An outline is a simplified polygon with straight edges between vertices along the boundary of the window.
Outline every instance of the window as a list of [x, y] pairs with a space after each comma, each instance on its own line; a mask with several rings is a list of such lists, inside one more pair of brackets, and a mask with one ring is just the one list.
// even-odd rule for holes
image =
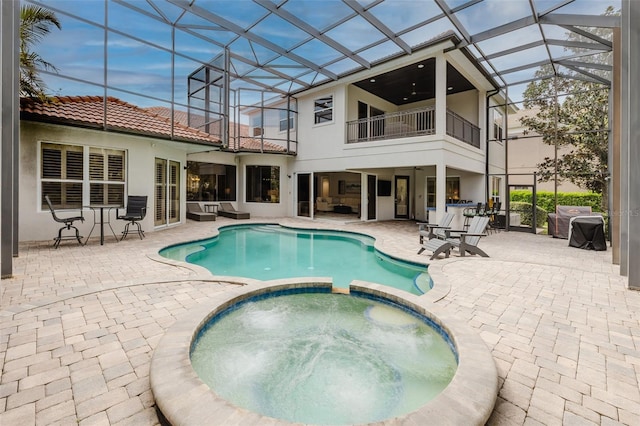
[[503, 130], [504, 126], [503, 121], [503, 115], [500, 113], [494, 110], [493, 113], [493, 138], [497, 141], [502, 141], [503, 137]]
[[460, 198], [460, 177], [446, 177], [446, 203], [457, 203]]
[[[285, 109], [284, 110], [280, 109], [279, 112], [280, 119], [279, 122], [279, 131], [283, 132], [289, 129], [294, 129], [294, 119], [293, 115], [289, 111]], [[287, 116], [289, 116], [289, 118], [287, 121]], [[288, 125], [287, 127], [287, 123], [288, 121]]]
[[44, 199], [45, 194], [49, 196], [55, 208], [80, 208], [83, 204], [83, 172], [84, 166], [83, 147], [79, 146], [61, 145], [55, 144], [43, 143], [41, 146], [41, 208], [47, 209]]
[[333, 121], [333, 97], [331, 96], [321, 98], [314, 100], [314, 110], [315, 124], [325, 123]]
[[124, 200], [125, 173], [124, 168], [124, 151], [90, 147], [89, 150], [89, 171], [90, 193], [90, 204], [115, 204], [124, 205]]
[[186, 179], [187, 189], [187, 201], [236, 201], [236, 166], [203, 162], [187, 161], [187, 175]]
[[246, 202], [279, 203], [280, 168], [276, 166], [247, 166], [246, 171]]
[[495, 201], [499, 201], [500, 197], [501, 177], [497, 177], [493, 176], [491, 182], [491, 188], [492, 190], [491, 195], [494, 200]]
[[426, 208], [436, 208], [436, 177], [427, 177], [426, 184], [427, 199], [427, 203]]
[[[125, 151], [100, 148], [48, 143], [41, 143], [41, 170], [40, 174], [41, 194], [41, 208], [46, 209], [44, 196], [48, 194], [55, 208], [76, 209], [88, 204], [123, 204], [126, 179], [125, 172]], [[86, 188], [90, 189], [88, 193], [84, 192]]]
[[259, 136], [263, 134], [262, 121], [262, 116], [258, 114], [251, 117], [251, 126], [250, 124], [251, 130], [251, 136], [255, 137]]

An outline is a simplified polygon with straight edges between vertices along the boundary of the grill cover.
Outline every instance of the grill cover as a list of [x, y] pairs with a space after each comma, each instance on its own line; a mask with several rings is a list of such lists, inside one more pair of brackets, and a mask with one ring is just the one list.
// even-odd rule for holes
[[587, 206], [556, 206], [556, 213], [550, 213], [548, 216], [548, 234], [556, 238], [568, 239], [570, 219], [573, 217], [591, 214], [591, 207]]
[[604, 231], [604, 219], [600, 216], [582, 216], [571, 218], [571, 229], [569, 237], [569, 246], [588, 250], [605, 251], [606, 249], [606, 241]]

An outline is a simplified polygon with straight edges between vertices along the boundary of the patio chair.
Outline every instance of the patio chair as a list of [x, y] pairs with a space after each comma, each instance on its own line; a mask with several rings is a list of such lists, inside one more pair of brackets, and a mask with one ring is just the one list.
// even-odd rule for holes
[[478, 202], [476, 207], [468, 207], [463, 210], [463, 215], [465, 218], [463, 228], [466, 230], [469, 226], [472, 218], [479, 215], [485, 215], [486, 207], [482, 202]]
[[145, 237], [144, 233], [139, 222], [145, 219], [147, 207], [147, 196], [128, 196], [126, 208], [124, 214], [120, 215], [119, 213], [119, 209], [116, 209], [116, 219], [128, 221], [122, 233], [121, 240], [125, 239], [129, 232], [129, 226], [135, 224], [137, 227], [137, 232], [141, 240]]
[[468, 231], [456, 231], [448, 229], [445, 230], [446, 236], [445, 240], [435, 238], [423, 243], [423, 247], [417, 252], [420, 254], [427, 249], [432, 252], [431, 260], [437, 258], [439, 254], [444, 253], [446, 258], [448, 258], [453, 248], [458, 248], [460, 256], [464, 257], [467, 252], [473, 255], [477, 254], [483, 257], [490, 257], [482, 250], [478, 246], [481, 237], [486, 235], [485, 231], [489, 221], [489, 216], [475, 216], [470, 222]]
[[218, 212], [220, 216], [226, 217], [234, 219], [249, 219], [251, 215], [247, 212], [241, 212], [236, 210], [231, 203], [225, 202], [220, 202], [220, 208]]
[[195, 202], [188, 202], [187, 205], [187, 211], [186, 215], [188, 219], [199, 221], [216, 221], [217, 214], [213, 212], [207, 212], [203, 211], [199, 203]]
[[493, 205], [490, 211], [487, 212], [490, 219], [488, 229], [487, 227], [488, 232], [499, 231], [501, 225], [498, 216], [501, 209], [501, 202], [496, 201]]
[[[83, 212], [81, 210], [79, 216], [63, 217], [58, 216], [48, 195], [45, 195], [45, 200], [52, 215], [54, 220], [54, 221], [65, 224], [59, 229], [57, 237], [54, 238], [54, 247], [56, 250], [59, 246], [62, 240], [71, 239], [76, 239], [82, 246], [82, 236], [79, 235], [79, 231], [77, 227], [72, 224], [76, 221], [84, 222]], [[62, 235], [63, 230], [71, 230], [72, 227], [75, 231], [75, 235]]]
[[446, 213], [439, 224], [433, 224], [423, 223], [419, 224], [419, 243], [423, 244], [425, 236], [429, 240], [434, 238], [445, 239], [445, 229], [450, 228], [451, 223], [456, 214], [453, 213]]

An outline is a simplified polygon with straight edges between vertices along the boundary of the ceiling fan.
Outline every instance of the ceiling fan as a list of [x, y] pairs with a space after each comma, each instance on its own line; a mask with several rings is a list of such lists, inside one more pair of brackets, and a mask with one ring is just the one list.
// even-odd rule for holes
[[414, 81], [411, 85], [408, 95], [404, 97], [404, 100], [408, 100], [411, 97], [413, 97], [421, 95], [430, 95], [430, 91], [418, 91], [416, 87], [416, 83]]

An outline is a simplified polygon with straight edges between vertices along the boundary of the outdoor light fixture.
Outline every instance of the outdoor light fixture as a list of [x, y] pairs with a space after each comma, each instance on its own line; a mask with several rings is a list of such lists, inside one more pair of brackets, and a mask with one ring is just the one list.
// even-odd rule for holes
[[418, 64], [418, 68], [420, 69], [424, 68], [424, 64]]
[[376, 82], [375, 78], [371, 78], [370, 81], [371, 83], [375, 83]]

